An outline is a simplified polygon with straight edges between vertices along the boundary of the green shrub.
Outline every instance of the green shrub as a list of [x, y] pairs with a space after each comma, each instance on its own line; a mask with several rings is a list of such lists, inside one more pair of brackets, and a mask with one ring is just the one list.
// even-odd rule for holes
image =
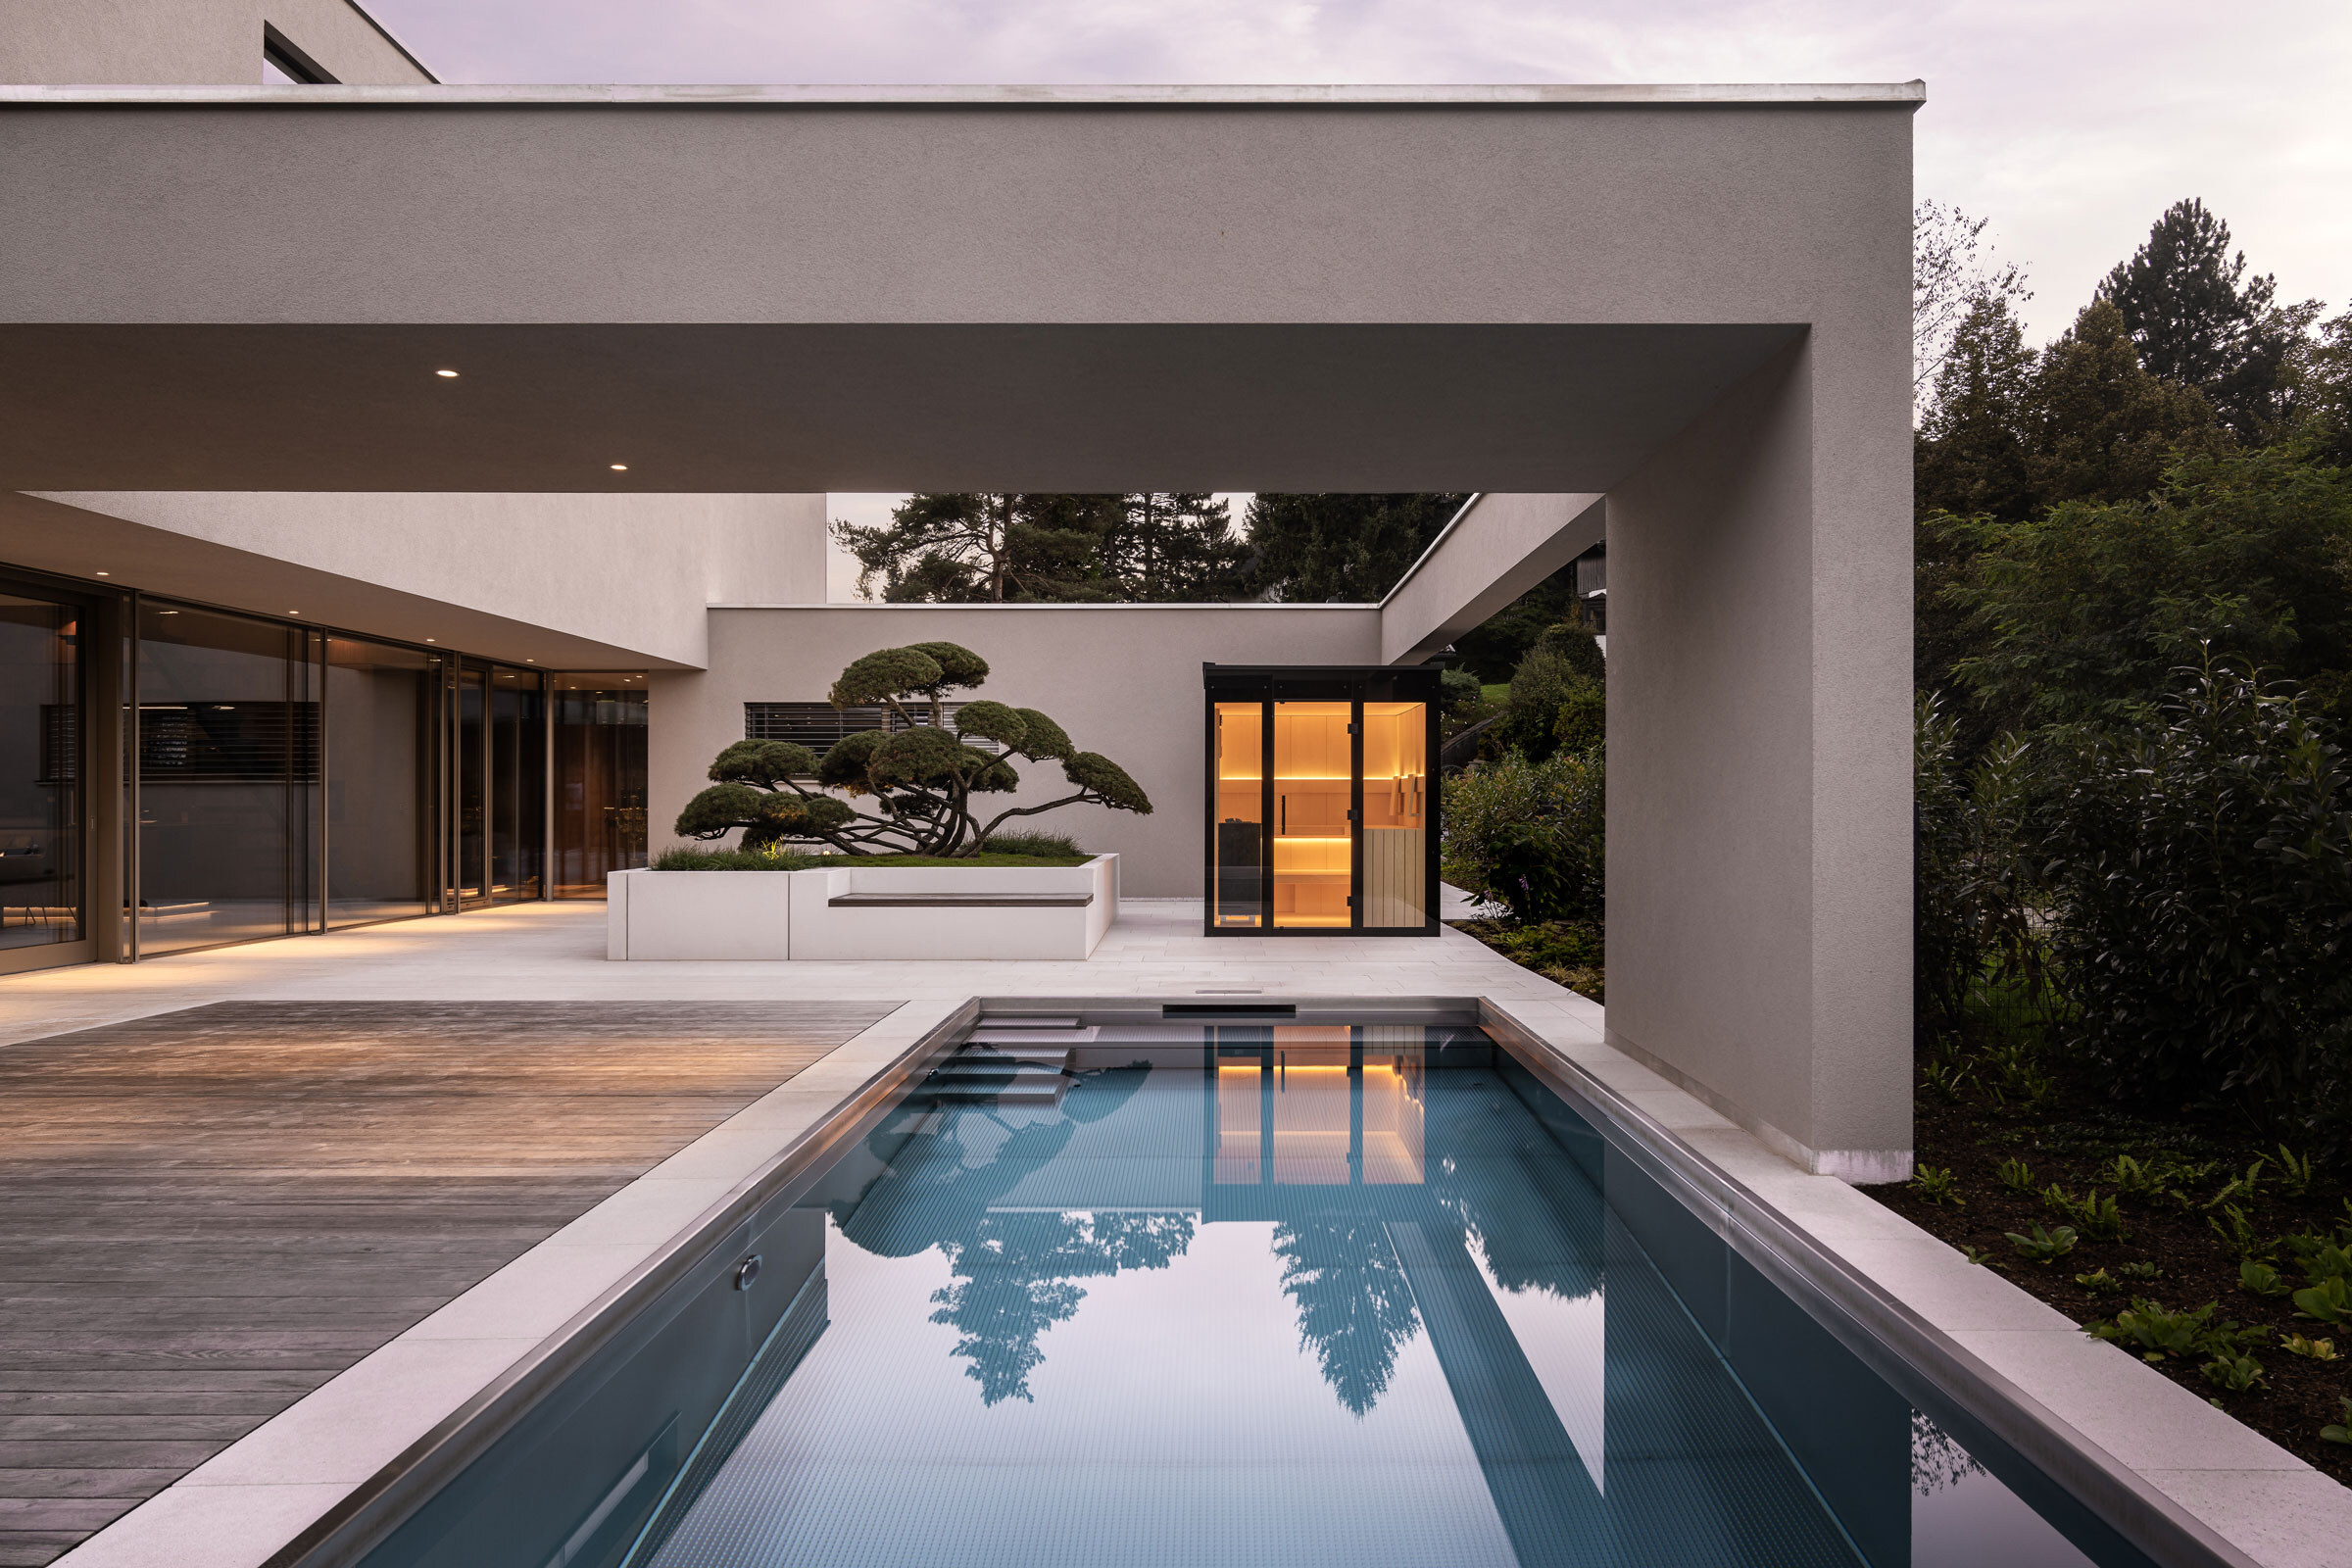
[[1562, 919], [1597, 920], [1603, 913], [1605, 886], [1605, 768], [1600, 751], [1561, 754], [1537, 763], [1512, 754], [1480, 762], [1445, 783], [1443, 868], [1446, 879], [1481, 897], [1505, 905], [1521, 922]]
[[2208, 662], [2169, 706], [2162, 727], [2118, 739], [2084, 735], [2056, 750], [2051, 803], [2036, 857], [2049, 867], [2049, 946], [2073, 1013], [2066, 1037], [2090, 1075], [2118, 1097], [2162, 1105], [2226, 1097], [2317, 1130], [2330, 1141], [2342, 1137], [2352, 1086], [2352, 784], [2337, 751], [2292, 699], [2244, 675]]
[[1521, 660], [1510, 680], [1502, 718], [1491, 733], [1490, 757], [1512, 751], [1539, 762], [1559, 751], [1598, 743], [1605, 729], [1605, 662], [1593, 634], [1580, 624], [1563, 621], [1546, 630]]
[[1920, 1027], [1927, 1035], [1957, 1039], [1971, 1010], [1990, 1007], [2013, 1034], [2019, 1024], [2037, 1020], [2043, 991], [2042, 947], [2034, 930], [2037, 893], [2034, 863], [2026, 849], [2032, 801], [2030, 754], [2023, 744], [2004, 739], [1971, 766], [1959, 761], [1960, 722], [1932, 695], [1921, 698], [1915, 710], [1915, 1006]]

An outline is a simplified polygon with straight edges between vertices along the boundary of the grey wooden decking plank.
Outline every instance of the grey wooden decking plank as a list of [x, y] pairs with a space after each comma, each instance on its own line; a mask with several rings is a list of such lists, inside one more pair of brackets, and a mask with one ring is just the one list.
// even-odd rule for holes
[[889, 1012], [891, 1004], [385, 1003], [222, 1003], [0, 1048], [0, 1564], [46, 1563]]

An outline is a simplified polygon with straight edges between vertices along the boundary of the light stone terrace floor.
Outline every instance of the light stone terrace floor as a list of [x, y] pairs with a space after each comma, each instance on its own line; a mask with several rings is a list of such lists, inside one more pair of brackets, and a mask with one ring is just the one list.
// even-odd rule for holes
[[2156, 1486], [2220, 1538], [2235, 1560], [2288, 1568], [2341, 1568], [2352, 1533], [2352, 1493], [2120, 1350], [2086, 1339], [2070, 1321], [1841, 1182], [1802, 1171], [1680, 1089], [1603, 1043], [1603, 1009], [1449, 930], [1438, 939], [1206, 939], [1197, 901], [1129, 901], [1094, 957], [1084, 962], [796, 963], [607, 961], [602, 904], [529, 905], [118, 965], [77, 967], [0, 979], [0, 1043], [225, 1000], [890, 1000], [903, 1006], [61, 1559], [74, 1568], [253, 1568], [698, 1218], [971, 997], [1164, 996], [1250, 990], [1281, 996], [1483, 997], [1543, 1038], [1562, 1058], [1626, 1099], [2097, 1446]]

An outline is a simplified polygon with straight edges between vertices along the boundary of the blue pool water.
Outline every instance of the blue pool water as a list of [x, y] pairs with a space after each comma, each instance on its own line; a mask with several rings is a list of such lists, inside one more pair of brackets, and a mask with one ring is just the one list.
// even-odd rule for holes
[[624, 1560], [665, 1568], [1190, 1565], [1456, 1568], [1604, 1564], [2031, 1568], [2140, 1559], [2073, 1520], [2077, 1544], [1609, 1153], [1567, 1105], [1475, 1031], [1413, 1025], [1161, 1025], [1104, 1026], [1076, 1054], [1076, 1083], [1053, 1104], [908, 1099], [831, 1167], [777, 1230], [760, 1290], [794, 1290], [795, 1303], [707, 1437], [661, 1428], [593, 1515], [553, 1528], [557, 1562]]

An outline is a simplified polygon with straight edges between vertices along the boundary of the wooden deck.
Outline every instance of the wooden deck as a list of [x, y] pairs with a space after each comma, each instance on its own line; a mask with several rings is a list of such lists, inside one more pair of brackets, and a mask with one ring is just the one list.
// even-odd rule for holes
[[892, 1010], [894, 1003], [222, 1003], [0, 1049], [0, 1568], [47, 1562], [476, 1283], [646, 1170]]

